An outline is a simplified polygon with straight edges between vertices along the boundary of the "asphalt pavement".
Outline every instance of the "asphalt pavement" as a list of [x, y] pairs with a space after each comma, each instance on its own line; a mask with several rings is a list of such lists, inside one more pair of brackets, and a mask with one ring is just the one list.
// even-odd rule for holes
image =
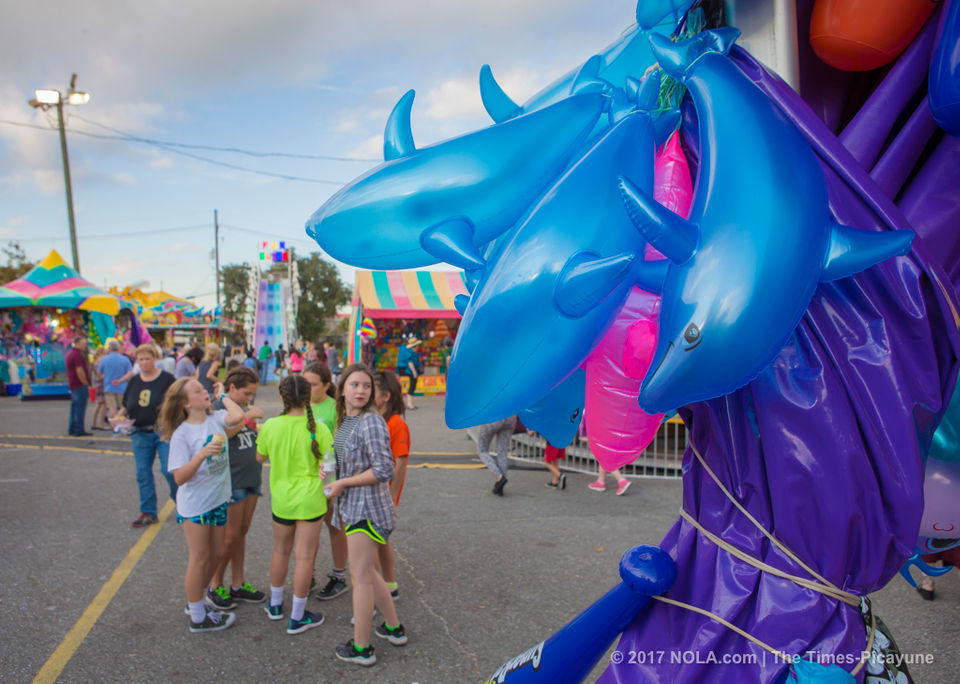
[[[324, 612], [325, 625], [300, 635], [287, 636], [284, 622], [268, 621], [261, 605], [240, 604], [235, 627], [214, 634], [190, 634], [183, 610], [186, 545], [172, 515], [162, 524], [136, 531], [128, 524], [140, 513], [129, 438], [99, 432], [89, 439], [66, 437], [68, 401], [28, 402], [0, 397], [0, 678], [4, 681], [206, 681], [223, 678], [235, 681], [377, 682], [481, 682], [505, 662], [552, 634], [619, 581], [618, 562], [623, 553], [636, 544], [656, 544], [676, 519], [682, 490], [679, 480], [636, 480], [623, 497], [587, 490], [590, 476], [570, 473], [566, 492], [546, 489], [547, 471], [528, 467], [512, 469], [503, 498], [489, 492], [494, 478], [473, 457], [475, 446], [465, 433], [444, 427], [442, 398], [419, 398], [419, 410], [408, 413], [413, 453], [394, 535], [400, 595], [397, 609], [411, 639], [400, 649], [374, 638], [379, 663], [369, 670], [336, 660], [333, 647], [352, 636], [350, 594], [323, 603], [311, 597], [307, 609]], [[874, 605], [905, 652], [929, 660], [910, 667], [917, 682], [956, 682], [952, 659], [957, 651], [960, 584], [956, 571], [937, 582], [938, 600], [926, 603], [898, 577], [874, 597]], [[265, 491], [247, 540], [247, 579], [257, 587], [267, 590], [272, 531], [265, 471]], [[257, 400], [271, 416], [280, 409], [275, 387], [267, 386]], [[330, 567], [329, 541], [323, 536], [317, 563], [318, 580]], [[156, 466], [157, 490], [166, 501], [167, 488]], [[606, 663], [603, 657], [590, 676], [595, 679]]]

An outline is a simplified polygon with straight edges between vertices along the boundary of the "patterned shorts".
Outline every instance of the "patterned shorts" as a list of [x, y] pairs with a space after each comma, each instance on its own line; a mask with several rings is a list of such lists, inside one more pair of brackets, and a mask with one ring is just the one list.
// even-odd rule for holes
[[182, 523], [186, 520], [196, 524], [215, 526], [225, 526], [227, 521], [227, 512], [228, 502], [224, 503], [205, 513], [195, 516], [185, 518], [178, 513], [177, 518], [177, 523]]

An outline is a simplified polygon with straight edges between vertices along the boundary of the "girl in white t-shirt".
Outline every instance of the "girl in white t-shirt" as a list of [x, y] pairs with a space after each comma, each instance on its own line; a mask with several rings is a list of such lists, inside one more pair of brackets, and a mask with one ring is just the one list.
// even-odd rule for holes
[[[173, 383], [166, 392], [159, 419], [162, 435], [170, 443], [168, 469], [179, 487], [177, 493], [177, 521], [182, 524], [188, 548], [188, 562], [185, 583], [191, 632], [217, 631], [232, 626], [236, 616], [208, 609], [204, 599], [204, 593], [225, 550], [225, 532], [227, 504], [231, 496], [231, 479], [225, 429], [242, 423], [244, 410], [224, 394], [222, 399], [225, 410], [212, 411], [210, 393], [194, 378], [181, 378]], [[213, 387], [216, 395], [222, 395], [222, 386], [218, 383]]]

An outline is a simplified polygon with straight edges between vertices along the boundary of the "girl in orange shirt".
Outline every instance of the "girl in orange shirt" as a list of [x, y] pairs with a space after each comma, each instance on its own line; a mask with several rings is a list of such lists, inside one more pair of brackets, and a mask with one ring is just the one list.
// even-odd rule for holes
[[[390, 436], [391, 449], [394, 461], [394, 477], [390, 485], [390, 492], [395, 506], [398, 506], [403, 489], [410, 451], [410, 437], [409, 428], [403, 417], [405, 410], [401, 386], [396, 374], [388, 370], [375, 373], [375, 405], [387, 423]], [[395, 601], [398, 597], [398, 587], [396, 579], [394, 557], [392, 542], [388, 539], [387, 543], [378, 547], [380, 563], [384, 580]]]

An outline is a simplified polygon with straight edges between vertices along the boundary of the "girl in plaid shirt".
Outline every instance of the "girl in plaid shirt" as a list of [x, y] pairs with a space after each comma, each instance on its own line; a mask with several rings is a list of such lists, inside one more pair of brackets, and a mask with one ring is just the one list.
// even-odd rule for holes
[[369, 642], [374, 604], [386, 620], [374, 630], [376, 635], [397, 646], [408, 643], [404, 629], [397, 617], [395, 604], [383, 579], [376, 571], [378, 547], [385, 544], [395, 525], [394, 505], [390, 495], [389, 484], [393, 476], [393, 461], [387, 424], [375, 407], [374, 376], [364, 364], [352, 364], [341, 374], [337, 402], [337, 429], [334, 439], [334, 449], [338, 464], [339, 479], [325, 488], [329, 498], [337, 501], [334, 521], [342, 524], [347, 536], [353, 594], [354, 638], [336, 647], [336, 656], [342, 660], [368, 666], [377, 662], [373, 647]]

